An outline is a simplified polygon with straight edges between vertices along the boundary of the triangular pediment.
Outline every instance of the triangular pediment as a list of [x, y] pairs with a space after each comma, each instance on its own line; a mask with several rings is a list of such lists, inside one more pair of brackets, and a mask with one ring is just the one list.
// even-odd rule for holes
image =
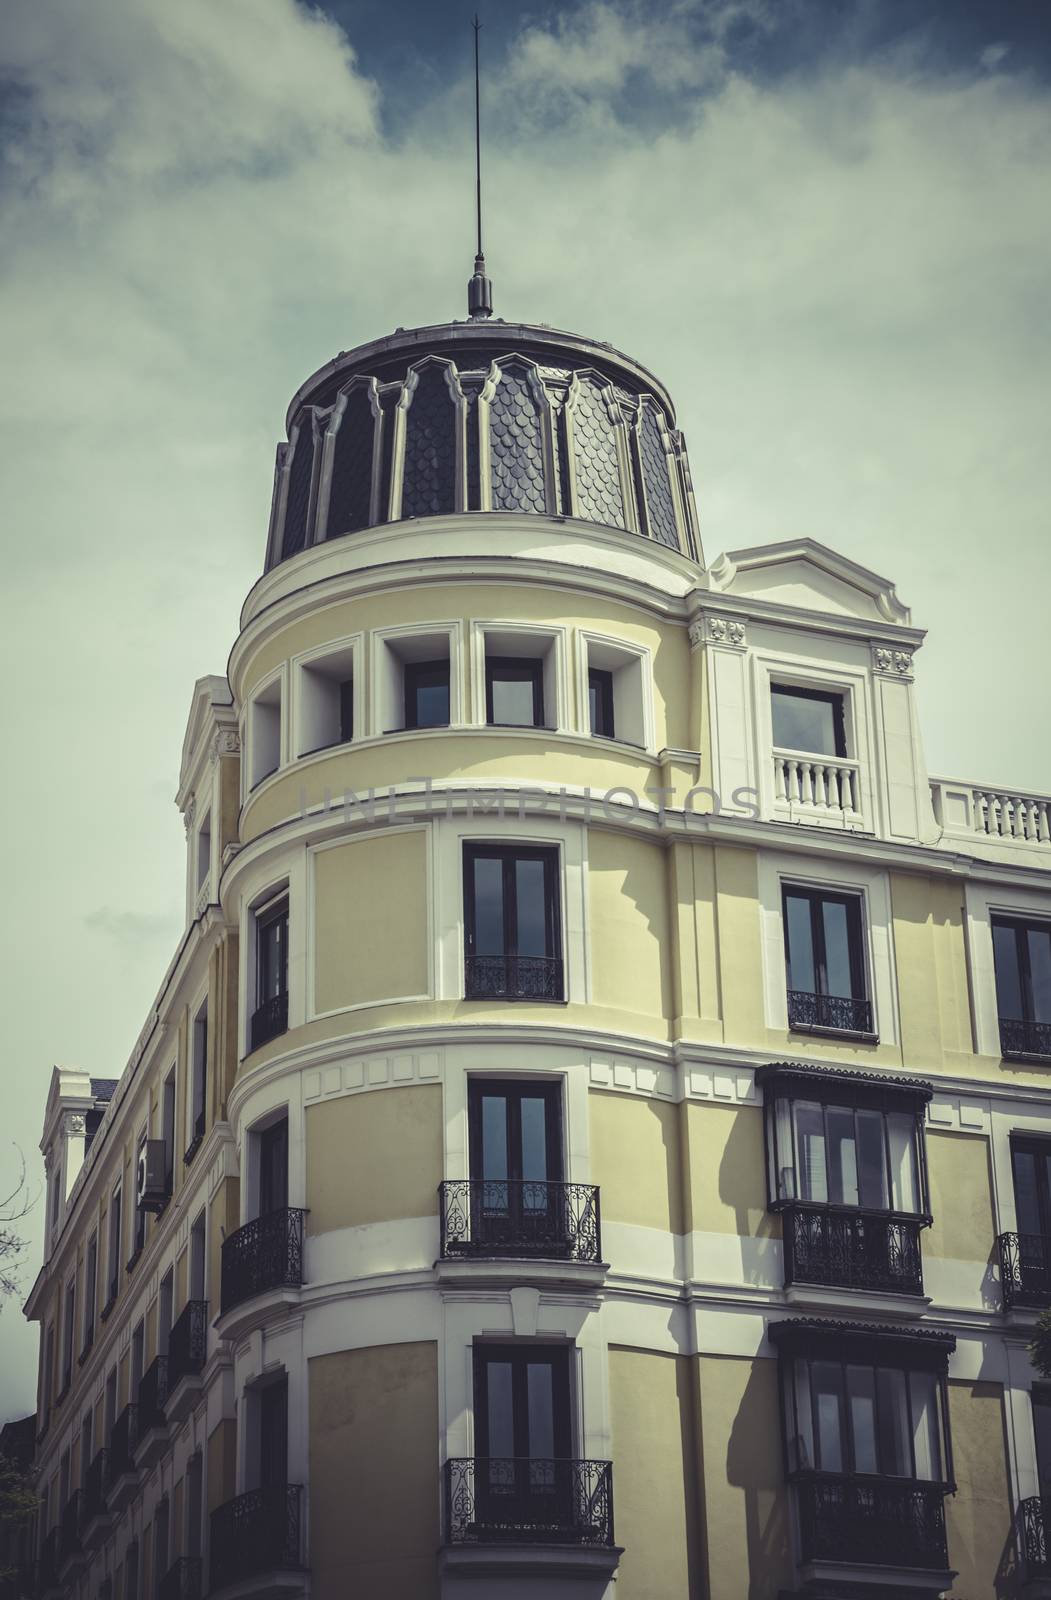
[[872, 622], [910, 623], [910, 611], [898, 598], [893, 583], [813, 539], [805, 538], [725, 552], [707, 569], [702, 585], [711, 592], [746, 601], [752, 600]]
[[228, 711], [234, 703], [226, 676], [210, 675], [198, 679], [195, 685], [191, 707], [183, 742], [180, 769], [180, 788], [188, 781], [189, 770], [200, 741], [215, 725], [216, 719], [214, 713], [216, 706]]

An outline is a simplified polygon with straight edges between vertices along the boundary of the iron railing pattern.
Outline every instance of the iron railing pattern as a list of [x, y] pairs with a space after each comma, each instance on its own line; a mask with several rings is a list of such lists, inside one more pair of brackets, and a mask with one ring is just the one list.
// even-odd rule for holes
[[211, 1515], [210, 1576], [212, 1591], [263, 1571], [297, 1569], [301, 1564], [301, 1486], [278, 1484], [252, 1490], [217, 1508]]
[[138, 1435], [140, 1439], [151, 1429], [165, 1427], [164, 1408], [168, 1392], [168, 1357], [159, 1354], [147, 1369], [139, 1383], [137, 1395], [138, 1413]]
[[861, 1209], [842, 1209], [794, 1203], [782, 1208], [785, 1284], [802, 1283], [851, 1288], [863, 1288], [892, 1293], [920, 1295], [923, 1291], [920, 1231], [923, 1224], [919, 1218]]
[[467, 999], [519, 999], [561, 1002], [563, 998], [563, 962], [561, 958], [506, 956], [467, 956], [465, 973], [465, 994]]
[[790, 990], [787, 995], [789, 1026], [795, 1028], [817, 1028], [849, 1033], [871, 1034], [873, 1021], [871, 1000]]
[[81, 1506], [82, 1524], [85, 1525], [95, 1518], [107, 1515], [106, 1496], [108, 1487], [109, 1451], [103, 1447], [94, 1456], [86, 1472], [83, 1487]]
[[1001, 1051], [1003, 1058], [1024, 1057], [1051, 1057], [1051, 1023], [1028, 1020], [1001, 1018], [999, 1022]]
[[1042, 1235], [1011, 1233], [1002, 1233], [997, 1240], [999, 1258], [1003, 1309], [1007, 1312], [1015, 1307], [1038, 1309], [1051, 1307], [1051, 1238]]
[[815, 1473], [799, 1475], [795, 1478], [802, 1561], [827, 1560], [874, 1566], [889, 1565], [935, 1570], [948, 1568], [944, 1504], [945, 1486], [939, 1483]]
[[1019, 1507], [1019, 1528], [1022, 1560], [1027, 1578], [1051, 1576], [1051, 1499], [1038, 1495], [1021, 1501]]
[[111, 1483], [123, 1474], [134, 1472], [134, 1451], [138, 1435], [137, 1416], [138, 1408], [136, 1403], [132, 1402], [125, 1407], [115, 1421], [110, 1437], [109, 1454], [109, 1479]]
[[536, 1257], [595, 1263], [601, 1259], [599, 1189], [591, 1185], [530, 1181], [456, 1180], [440, 1184], [441, 1257]]
[[168, 1395], [182, 1379], [200, 1374], [205, 1361], [207, 1345], [207, 1300], [189, 1300], [171, 1328], [168, 1344]]
[[301, 1286], [303, 1279], [303, 1240], [305, 1211], [298, 1208], [286, 1208], [267, 1213], [248, 1223], [224, 1241], [222, 1248], [221, 1273], [221, 1314], [225, 1313], [248, 1299], [272, 1289]]
[[176, 1560], [161, 1579], [157, 1588], [157, 1600], [200, 1600], [202, 1592], [202, 1563], [200, 1558], [182, 1557]]
[[561, 1543], [584, 1546], [611, 1546], [613, 1542], [612, 1464], [605, 1461], [528, 1458], [452, 1458], [445, 1463], [445, 1505], [446, 1541], [450, 1544], [477, 1544], [511, 1542]]
[[288, 992], [271, 997], [262, 1003], [253, 1013], [250, 1024], [250, 1048], [254, 1050], [288, 1030]]

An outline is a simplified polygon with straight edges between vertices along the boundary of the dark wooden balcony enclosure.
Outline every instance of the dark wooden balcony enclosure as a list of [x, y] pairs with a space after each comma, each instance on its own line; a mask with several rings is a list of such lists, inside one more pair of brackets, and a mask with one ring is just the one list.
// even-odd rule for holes
[[221, 1315], [255, 1296], [276, 1289], [301, 1287], [303, 1279], [303, 1243], [305, 1210], [297, 1208], [285, 1208], [267, 1213], [246, 1224], [223, 1242], [221, 1264]]
[[885, 1212], [796, 1202], [782, 1206], [785, 1286], [801, 1284], [864, 1289], [919, 1296], [923, 1293], [920, 1235], [924, 1219]]
[[1005, 1312], [1016, 1308], [1043, 1309], [1051, 1306], [1051, 1240], [1046, 1235], [1003, 1233], [997, 1239], [1001, 1281], [1002, 1304]]
[[252, 1490], [217, 1508], [210, 1517], [210, 1587], [213, 1592], [263, 1572], [298, 1569], [301, 1565], [301, 1486], [278, 1484]]
[[157, 1600], [200, 1600], [202, 1592], [202, 1563], [200, 1558], [182, 1557], [174, 1562], [159, 1582], [157, 1589]]
[[445, 1463], [445, 1535], [447, 1544], [552, 1543], [595, 1547], [613, 1546], [612, 1464], [604, 1461], [526, 1458], [452, 1458]]
[[803, 1562], [828, 1560], [856, 1565], [911, 1567], [927, 1570], [942, 1570], [948, 1567], [943, 1484], [916, 1480], [799, 1472], [794, 1479], [797, 1500], [801, 1553]]
[[185, 1378], [198, 1375], [203, 1369], [207, 1346], [207, 1300], [189, 1300], [172, 1327], [168, 1343], [167, 1393], [171, 1394], [179, 1382]]
[[465, 995], [468, 1000], [488, 1000], [495, 999], [561, 1002], [564, 996], [563, 962], [561, 957], [471, 956], [466, 957]]
[[441, 1258], [544, 1258], [593, 1263], [601, 1260], [599, 1189], [591, 1185], [526, 1181], [456, 1180], [440, 1184]]
[[254, 1051], [272, 1039], [287, 1031], [288, 1005], [288, 992], [271, 997], [259, 1006], [252, 1015], [250, 1023], [250, 1049]]

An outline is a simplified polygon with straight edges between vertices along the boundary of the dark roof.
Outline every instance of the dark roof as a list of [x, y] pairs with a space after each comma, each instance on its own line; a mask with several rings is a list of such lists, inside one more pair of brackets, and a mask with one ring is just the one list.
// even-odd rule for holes
[[20, 1419], [9, 1422], [0, 1427], [0, 1455], [27, 1467], [32, 1461], [35, 1449], [36, 1431], [36, 1413]]
[[91, 1077], [90, 1082], [91, 1092], [94, 1100], [110, 1101], [120, 1079], [99, 1078]]

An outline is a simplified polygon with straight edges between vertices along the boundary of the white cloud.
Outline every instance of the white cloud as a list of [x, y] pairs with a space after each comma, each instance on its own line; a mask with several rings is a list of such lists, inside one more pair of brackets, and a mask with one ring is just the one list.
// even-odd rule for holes
[[[395, 145], [380, 137], [378, 96], [333, 25], [285, 0], [65, 0], [47, 7], [25, 0], [7, 8], [4, 43], [28, 121], [8, 134], [0, 207], [6, 289], [0, 313], [7, 382], [0, 391], [5, 513], [7, 748], [26, 752], [4, 794], [9, 916], [4, 970], [20, 1004], [8, 1017], [10, 1133], [33, 1152], [52, 1060], [115, 1076], [134, 1040], [165, 966], [153, 919], [178, 927], [184, 833], [170, 801], [194, 677], [223, 668], [244, 594], [262, 567], [274, 445], [291, 391], [333, 352], [397, 326], [462, 315], [473, 244], [467, 84], [420, 110]], [[1047, 97], [1002, 69], [939, 82], [910, 67], [846, 68], [763, 88], [733, 69], [732, 30], [763, 27], [762, 5], [587, 5], [554, 34], [532, 26], [486, 92], [487, 247], [500, 315], [578, 328], [627, 348], [669, 382], [688, 434], [707, 552], [809, 532], [892, 577], [931, 637], [918, 665], [931, 769], [1051, 789], [1051, 758], [1037, 731], [1047, 666], [1047, 274], [1051, 245], [1051, 126]], [[5, 1317], [0, 1413], [31, 1398], [32, 1349]], [[654, 108], [667, 95], [676, 115], [662, 131], [639, 132], [636, 98]], [[100, 905], [121, 946], [84, 928]]]

